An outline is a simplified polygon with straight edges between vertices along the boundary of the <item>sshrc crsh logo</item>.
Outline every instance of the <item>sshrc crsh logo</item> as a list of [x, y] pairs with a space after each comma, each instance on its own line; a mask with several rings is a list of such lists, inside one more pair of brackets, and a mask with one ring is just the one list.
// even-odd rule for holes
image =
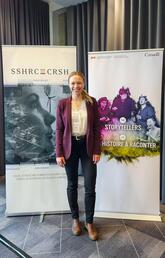
[[39, 75], [37, 74], [44, 75], [68, 75], [69, 73], [69, 69], [65, 68], [61, 69], [63, 68], [36, 68], [38, 67], [34, 68], [24, 68], [19, 67], [15, 68], [10, 68], [12, 69], [10, 71], [12, 75]]

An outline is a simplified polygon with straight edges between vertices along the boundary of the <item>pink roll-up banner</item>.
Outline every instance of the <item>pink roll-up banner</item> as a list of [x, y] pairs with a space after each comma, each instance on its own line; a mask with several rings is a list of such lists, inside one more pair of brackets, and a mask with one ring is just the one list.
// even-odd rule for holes
[[98, 102], [102, 151], [101, 160], [98, 164], [98, 169], [96, 189], [96, 203], [95, 216], [102, 217], [107, 217], [150, 220], [160, 220], [160, 151], [161, 135], [160, 131], [161, 125], [161, 99], [162, 77], [163, 49], [145, 49], [143, 50], [114, 51], [90, 52], [88, 56], [89, 68], [89, 80], [88, 85], [90, 94], [96, 98]]

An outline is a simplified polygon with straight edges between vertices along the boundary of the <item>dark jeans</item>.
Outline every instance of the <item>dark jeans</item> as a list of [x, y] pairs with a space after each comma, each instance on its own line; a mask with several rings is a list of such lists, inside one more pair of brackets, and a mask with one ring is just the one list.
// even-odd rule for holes
[[86, 141], [85, 136], [83, 139], [77, 140], [73, 136], [72, 138], [72, 148], [71, 155], [67, 161], [66, 159], [66, 163], [65, 167], [67, 175], [68, 182], [67, 191], [68, 201], [70, 206], [72, 217], [73, 219], [79, 218], [78, 196], [78, 169], [79, 159], [81, 159], [82, 166], [84, 178], [85, 194], [85, 204], [86, 222], [88, 223], [92, 223], [93, 221], [94, 210], [95, 204], [95, 195], [96, 173], [96, 165], [93, 163], [92, 158], [89, 157], [87, 153], [86, 145]]

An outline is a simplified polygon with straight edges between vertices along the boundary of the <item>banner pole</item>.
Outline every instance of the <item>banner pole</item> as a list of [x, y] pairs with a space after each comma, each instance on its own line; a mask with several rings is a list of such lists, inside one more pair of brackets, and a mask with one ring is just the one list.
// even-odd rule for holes
[[45, 214], [43, 212], [40, 216], [39, 223], [41, 223], [45, 220], [44, 219]]
[[0, 242], [13, 252], [19, 256], [17, 257], [28, 258], [33, 258], [30, 256], [22, 250], [7, 239], [3, 236], [0, 234]]

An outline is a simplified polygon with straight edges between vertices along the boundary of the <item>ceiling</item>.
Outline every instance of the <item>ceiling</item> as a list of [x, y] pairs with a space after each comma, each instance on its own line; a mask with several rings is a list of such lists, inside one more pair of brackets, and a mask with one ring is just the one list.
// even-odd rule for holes
[[62, 6], [67, 6], [76, 5], [83, 2], [86, 2], [88, 0], [47, 0], [49, 3], [50, 1], [54, 3], [54, 4], [58, 4]]

